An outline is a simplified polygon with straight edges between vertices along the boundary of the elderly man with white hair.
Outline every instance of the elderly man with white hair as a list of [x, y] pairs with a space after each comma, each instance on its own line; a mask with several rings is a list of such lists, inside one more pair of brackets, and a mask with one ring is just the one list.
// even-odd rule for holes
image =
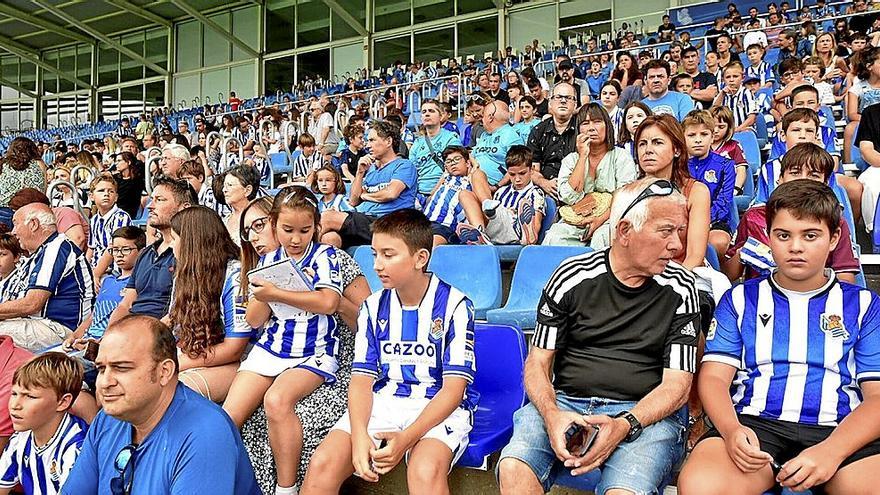
[[13, 216], [13, 234], [18, 240], [22, 248], [31, 253], [0, 285], [0, 333], [11, 336], [15, 344], [34, 353], [59, 344], [91, 314], [94, 298], [94, 285], [91, 268], [83, 252], [63, 234], [57, 232], [56, 221], [51, 209], [44, 204], [34, 203], [18, 209]]
[[563, 469], [578, 477], [602, 466], [596, 493], [618, 495], [658, 492], [685, 453], [687, 417], [681, 409], [687, 400], [696, 363], [699, 305], [694, 275], [672, 260], [683, 248], [682, 234], [688, 223], [684, 196], [666, 179], [645, 178], [618, 189], [613, 200], [610, 219], [613, 230], [611, 248], [570, 258], [562, 263], [548, 281], [538, 305], [537, 323], [523, 378], [530, 402], [515, 413], [513, 438], [502, 451], [498, 468], [501, 494], [541, 494], [549, 490]]
[[172, 143], [165, 145], [162, 149], [162, 153], [159, 161], [159, 165], [162, 175], [173, 179], [177, 179], [181, 165], [186, 161], [190, 159], [191, 155], [187, 147], [180, 144]]
[[523, 139], [509, 123], [510, 114], [508, 105], [500, 101], [490, 101], [483, 110], [482, 123], [485, 131], [481, 133], [472, 152], [473, 158], [479, 163], [480, 167], [486, 174], [489, 184], [493, 186], [499, 186], [510, 182], [506, 177], [507, 170], [506, 161], [507, 153], [511, 146], [525, 144]]

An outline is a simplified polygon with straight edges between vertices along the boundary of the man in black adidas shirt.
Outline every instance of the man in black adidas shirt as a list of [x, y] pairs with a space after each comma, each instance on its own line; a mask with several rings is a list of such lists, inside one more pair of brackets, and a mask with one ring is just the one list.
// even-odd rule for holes
[[[687, 418], [680, 409], [687, 399], [696, 362], [699, 310], [694, 275], [672, 260], [684, 249], [680, 237], [687, 223], [685, 199], [669, 182], [648, 177], [624, 187], [616, 193], [610, 214], [614, 238], [610, 249], [577, 256], [564, 261], [548, 281], [538, 307], [537, 325], [523, 376], [530, 403], [515, 414], [513, 438], [502, 452], [498, 470], [502, 494], [533, 494], [548, 492], [560, 469], [569, 469], [576, 477], [605, 464], [595, 493], [615, 494], [656, 493], [676, 463], [684, 456], [684, 441]], [[579, 458], [566, 448], [566, 431], [574, 425], [585, 428], [600, 427], [594, 444]]]

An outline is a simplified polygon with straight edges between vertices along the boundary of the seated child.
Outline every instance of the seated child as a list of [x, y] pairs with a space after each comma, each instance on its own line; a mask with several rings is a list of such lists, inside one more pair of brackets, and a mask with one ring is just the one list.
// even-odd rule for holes
[[732, 110], [734, 118], [734, 133], [749, 130], [754, 130], [758, 111], [754, 96], [743, 86], [743, 65], [735, 59], [723, 68], [722, 74], [724, 82], [724, 86], [713, 102], [713, 106], [717, 105], [726, 106]]
[[[442, 154], [446, 169], [426, 201], [423, 211], [432, 224], [434, 247], [448, 243], [457, 244], [459, 240], [455, 232], [460, 219], [468, 214], [465, 210], [461, 200], [461, 193], [468, 194], [472, 197], [487, 199], [491, 196], [487, 179], [476, 163], [470, 156], [469, 151], [465, 147], [451, 145], [446, 147]], [[480, 208], [481, 200], [476, 198], [468, 203], [471, 210], [470, 215], [483, 215]]]
[[82, 368], [78, 362], [62, 353], [47, 352], [22, 365], [13, 375], [12, 391], [8, 406], [15, 432], [10, 439], [0, 458], [0, 494], [7, 494], [20, 483], [25, 495], [48, 495], [59, 494], [81, 450], [88, 426], [84, 420], [67, 412], [81, 391], [83, 376]]
[[315, 138], [307, 133], [302, 133], [298, 139], [298, 143], [301, 153], [295, 153], [291, 159], [293, 159], [291, 176], [289, 182], [296, 183], [306, 183], [308, 176], [314, 171], [326, 165], [322, 154], [317, 152]]
[[22, 255], [26, 254], [20, 245], [17, 238], [13, 235], [9, 233], [0, 234], [0, 280], [4, 279], [14, 271]]
[[326, 210], [341, 211], [345, 212], [353, 210], [345, 198], [346, 187], [340, 174], [339, 170], [331, 165], [324, 165], [315, 172], [313, 176], [312, 190], [318, 197], [318, 209], [321, 214]]
[[476, 399], [470, 387], [475, 373], [473, 303], [462, 293], [426, 270], [432, 250], [432, 227], [426, 216], [414, 209], [403, 209], [382, 217], [373, 224], [373, 248], [376, 257], [375, 266], [385, 288], [372, 294], [361, 307], [355, 344], [355, 354], [349, 391], [349, 408], [320, 445], [311, 460], [302, 489], [302, 495], [337, 493], [345, 479], [353, 474], [375, 483], [405, 458], [408, 464], [407, 482], [410, 493], [449, 493], [447, 474], [467, 446]]
[[[818, 92], [819, 102], [822, 105], [833, 105], [837, 102], [843, 99], [844, 93], [839, 91], [842, 82], [838, 81], [834, 86], [826, 80], [823, 60], [818, 57], [808, 57], [804, 62], [804, 77], [806, 82], [811, 82]], [[828, 78], [832, 80], [843, 78]], [[840, 93], [839, 97], [836, 93]]]
[[[690, 96], [694, 88], [694, 84], [693, 77], [686, 73], [680, 73], [672, 78], [670, 86], [675, 91]], [[695, 100], [695, 109], [702, 109], [702, 103]]]
[[113, 258], [109, 252], [113, 231], [131, 224], [131, 217], [117, 206], [118, 195], [116, 181], [110, 173], [102, 173], [90, 184], [91, 199], [97, 210], [90, 220], [90, 233], [87, 252], [87, 258], [92, 265], [95, 280], [100, 281], [101, 277], [111, 268]]
[[705, 184], [709, 190], [711, 203], [710, 210], [710, 228], [708, 242], [718, 252], [726, 252], [731, 239], [731, 209], [736, 207], [733, 201], [735, 179], [736, 175], [733, 161], [711, 151], [715, 122], [709, 111], [694, 110], [689, 113], [682, 122], [689, 157], [688, 166], [690, 176]]
[[[711, 323], [698, 382], [699, 395], [714, 426], [695, 447], [677, 480], [681, 495], [728, 495], [735, 486], [737, 493], [759, 495], [780, 486], [796, 493], [809, 489], [836, 494], [876, 493], [876, 470], [880, 464], [880, 429], [876, 420], [880, 398], [880, 329], [880, 301], [874, 292], [838, 280], [826, 266], [827, 257], [841, 241], [840, 208], [836, 196], [827, 185], [808, 180], [796, 180], [777, 187], [765, 207], [770, 247], [776, 265], [771, 274], [736, 285], [722, 297]], [[827, 153], [822, 161], [831, 164]]]
[[791, 94], [794, 89], [805, 84], [803, 73], [803, 63], [798, 57], [788, 57], [778, 64], [777, 68], [779, 80], [783, 87], [774, 93], [773, 98], [771, 113], [777, 125], [777, 131], [784, 115], [792, 108], [791, 103]]
[[[213, 209], [222, 218], [228, 216], [232, 211], [230, 207], [216, 200], [213, 183], [215, 178], [222, 178], [222, 174], [218, 174], [207, 178], [205, 176], [205, 167], [197, 160], [187, 160], [181, 166], [178, 172], [179, 178], [187, 181], [198, 194], [198, 200], [200, 205]], [[222, 180], [220, 186], [222, 189]]]
[[[803, 108], [809, 109], [817, 113], [818, 119], [819, 131], [823, 148], [831, 154], [835, 159], [835, 163], [839, 162], [840, 153], [837, 148], [835, 140], [836, 136], [835, 122], [826, 122], [824, 117], [820, 112], [819, 95], [818, 90], [813, 86], [808, 84], [804, 84], [792, 90], [791, 95], [791, 105], [792, 109]], [[777, 136], [772, 141], [772, 145], [770, 153], [770, 159], [774, 159], [781, 156], [786, 152], [787, 148], [783, 138]]]
[[[745, 274], [747, 280], [767, 273], [773, 266], [768, 249], [769, 241], [766, 226], [766, 209], [762, 204], [749, 208], [743, 215], [739, 224], [734, 242], [726, 253], [726, 259], [721, 260], [722, 271], [733, 281]], [[795, 146], [782, 157], [778, 182], [781, 184], [803, 178], [828, 183], [833, 176], [833, 161], [828, 153], [815, 143], [803, 143]], [[855, 254], [849, 228], [845, 219], [841, 219], [840, 240], [828, 256], [826, 266], [834, 270], [840, 280], [853, 283], [860, 269], [859, 261]]]
[[466, 212], [477, 212], [467, 216], [468, 223], [460, 223], [456, 232], [461, 242], [468, 244], [512, 244], [531, 245], [537, 243], [545, 211], [545, 196], [543, 191], [531, 181], [532, 151], [525, 145], [512, 145], [506, 155], [507, 178], [510, 182], [496, 190], [492, 199], [480, 202], [480, 198], [473, 194], [461, 194], [460, 199]]
[[[749, 178], [749, 164], [745, 157], [743, 148], [737, 140], [733, 139], [733, 116], [732, 112], [729, 108], [720, 106], [714, 106], [709, 110], [716, 123], [713, 132], [712, 150], [720, 155], [733, 161], [735, 166], [736, 175], [736, 179], [734, 187], [734, 197], [743, 194], [743, 188], [746, 178]], [[759, 115], [758, 118], [764, 118]]]
[[765, 49], [763, 45], [759, 43], [750, 44], [746, 49], [746, 53], [750, 64], [745, 70], [745, 78], [758, 78], [760, 88], [772, 88], [775, 81], [775, 76], [771, 65], [764, 60], [765, 53]]

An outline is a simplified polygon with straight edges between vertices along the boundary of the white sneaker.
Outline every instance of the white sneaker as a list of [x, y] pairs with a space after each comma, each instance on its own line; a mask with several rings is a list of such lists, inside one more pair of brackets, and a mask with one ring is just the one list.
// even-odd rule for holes
[[493, 199], [487, 199], [482, 202], [482, 210], [487, 217], [490, 218], [494, 217], [495, 212], [498, 207], [501, 206], [501, 202], [497, 200]]

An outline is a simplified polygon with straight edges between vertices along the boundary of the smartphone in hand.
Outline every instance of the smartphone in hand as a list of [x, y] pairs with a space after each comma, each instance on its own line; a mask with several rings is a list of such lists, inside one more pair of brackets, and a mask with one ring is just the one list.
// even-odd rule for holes
[[582, 457], [592, 446], [599, 431], [599, 427], [594, 425], [586, 427], [573, 423], [565, 433], [566, 443], [566, 448], [568, 452], [577, 457]]

